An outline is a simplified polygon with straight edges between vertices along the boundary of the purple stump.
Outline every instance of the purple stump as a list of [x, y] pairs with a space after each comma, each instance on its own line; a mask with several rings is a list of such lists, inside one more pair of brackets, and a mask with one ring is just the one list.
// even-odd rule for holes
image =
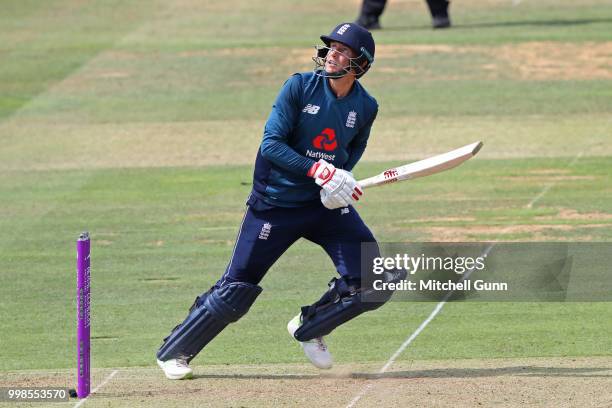
[[79, 237], [77, 241], [77, 374], [78, 378], [77, 391], [78, 398], [86, 398], [90, 393], [90, 240], [88, 232], [83, 232]]

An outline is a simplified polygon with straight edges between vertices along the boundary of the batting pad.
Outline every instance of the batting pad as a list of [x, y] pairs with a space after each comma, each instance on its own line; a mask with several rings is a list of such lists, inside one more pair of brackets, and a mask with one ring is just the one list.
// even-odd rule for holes
[[230, 323], [239, 320], [248, 310], [262, 291], [260, 286], [242, 282], [233, 282], [218, 288], [214, 288], [197, 298], [186, 319], [166, 338], [164, 343], [157, 353], [157, 358], [162, 361], [179, 358], [190, 361]]

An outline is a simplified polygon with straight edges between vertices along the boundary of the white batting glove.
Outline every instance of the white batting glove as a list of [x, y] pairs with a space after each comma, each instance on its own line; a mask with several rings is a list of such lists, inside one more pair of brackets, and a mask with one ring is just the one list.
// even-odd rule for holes
[[322, 159], [312, 166], [308, 173], [308, 175], [314, 178], [316, 183], [320, 186], [332, 196], [336, 196], [340, 201], [347, 203], [351, 203], [358, 200], [363, 195], [363, 191], [351, 173], [341, 169], [336, 168], [331, 164]]
[[329, 163], [322, 159], [312, 165], [307, 174], [310, 177], [314, 178], [317, 184], [322, 187], [332, 181], [334, 177], [337, 170], [334, 165]]
[[327, 190], [321, 189], [320, 191], [321, 201], [324, 206], [328, 209], [332, 210], [340, 208], [348, 207], [351, 203], [346, 201], [338, 196], [330, 194]]

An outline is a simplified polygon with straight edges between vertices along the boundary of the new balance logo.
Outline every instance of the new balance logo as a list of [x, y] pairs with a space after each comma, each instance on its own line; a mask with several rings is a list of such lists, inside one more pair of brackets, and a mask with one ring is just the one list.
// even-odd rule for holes
[[345, 208], [341, 208], [341, 215], [344, 215], [349, 213], [349, 208], [347, 207]]
[[263, 240], [267, 240], [270, 234], [272, 225], [271, 224], [266, 222], [263, 225], [258, 238]]
[[308, 104], [303, 108], [302, 112], [305, 112], [314, 115], [316, 115], [320, 109], [320, 107], [316, 105]]

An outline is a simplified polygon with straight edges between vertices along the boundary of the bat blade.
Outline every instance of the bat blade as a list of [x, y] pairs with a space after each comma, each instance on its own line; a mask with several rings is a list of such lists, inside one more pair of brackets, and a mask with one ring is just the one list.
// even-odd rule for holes
[[367, 188], [404, 180], [408, 180], [431, 175], [454, 168], [476, 155], [483, 145], [483, 143], [479, 141], [442, 154], [398, 167], [389, 169], [375, 176], [360, 180], [359, 183], [363, 188]]

